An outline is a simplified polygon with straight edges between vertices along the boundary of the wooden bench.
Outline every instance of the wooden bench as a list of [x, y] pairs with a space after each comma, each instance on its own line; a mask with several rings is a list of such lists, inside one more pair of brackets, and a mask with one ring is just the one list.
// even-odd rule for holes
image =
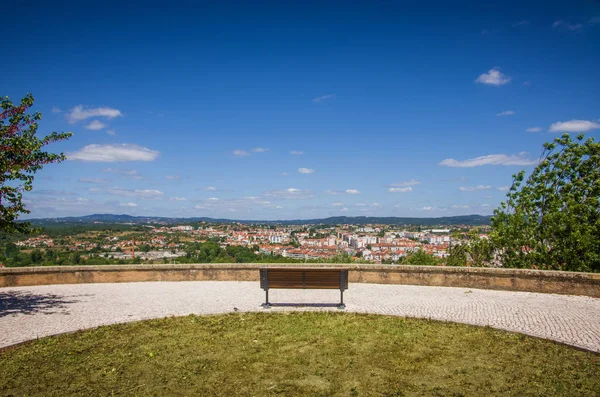
[[343, 293], [348, 287], [348, 269], [340, 268], [321, 268], [309, 267], [303, 268], [281, 267], [266, 267], [260, 269], [260, 286], [266, 293], [266, 301], [262, 306], [266, 308], [270, 308], [269, 297], [269, 289], [339, 289], [341, 293], [341, 298], [338, 308], [342, 309], [346, 308], [343, 302]]

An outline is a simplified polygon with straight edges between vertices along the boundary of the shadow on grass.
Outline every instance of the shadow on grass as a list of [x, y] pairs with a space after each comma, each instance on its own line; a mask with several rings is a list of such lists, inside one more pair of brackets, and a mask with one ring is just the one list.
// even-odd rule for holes
[[47, 314], [51, 314], [67, 308], [69, 304], [80, 302], [72, 297], [68, 297], [52, 294], [36, 294], [28, 292], [12, 291], [0, 292], [0, 317], [18, 314], [35, 314], [40, 313]]

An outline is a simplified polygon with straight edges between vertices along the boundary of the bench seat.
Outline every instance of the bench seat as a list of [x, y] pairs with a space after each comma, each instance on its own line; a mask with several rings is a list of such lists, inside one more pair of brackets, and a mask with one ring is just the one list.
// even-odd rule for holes
[[263, 305], [266, 309], [271, 307], [268, 297], [268, 289], [339, 289], [341, 293], [341, 300], [338, 308], [345, 308], [343, 301], [343, 291], [348, 288], [348, 269], [344, 268], [328, 268], [306, 267], [301, 268], [289, 267], [265, 267], [260, 269], [260, 286], [266, 293], [266, 301]]

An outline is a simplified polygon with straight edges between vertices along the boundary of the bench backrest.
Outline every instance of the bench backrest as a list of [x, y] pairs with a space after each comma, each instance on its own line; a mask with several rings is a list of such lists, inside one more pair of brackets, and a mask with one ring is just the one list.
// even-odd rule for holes
[[348, 269], [332, 268], [262, 268], [260, 271], [260, 278], [261, 288], [265, 290], [274, 288], [297, 289], [337, 289], [346, 290], [348, 287]]

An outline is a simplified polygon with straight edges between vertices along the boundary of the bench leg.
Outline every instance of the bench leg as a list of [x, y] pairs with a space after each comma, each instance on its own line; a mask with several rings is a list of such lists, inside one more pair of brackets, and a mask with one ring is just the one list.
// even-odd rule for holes
[[270, 309], [271, 308], [271, 304], [269, 302], [268, 293], [268, 289], [266, 289], [266, 302], [261, 305], [262, 307], [266, 309]]
[[338, 309], [345, 309], [345, 305], [343, 301], [343, 291], [342, 289], [340, 290], [341, 294], [341, 300], [339, 306], [338, 304]]

